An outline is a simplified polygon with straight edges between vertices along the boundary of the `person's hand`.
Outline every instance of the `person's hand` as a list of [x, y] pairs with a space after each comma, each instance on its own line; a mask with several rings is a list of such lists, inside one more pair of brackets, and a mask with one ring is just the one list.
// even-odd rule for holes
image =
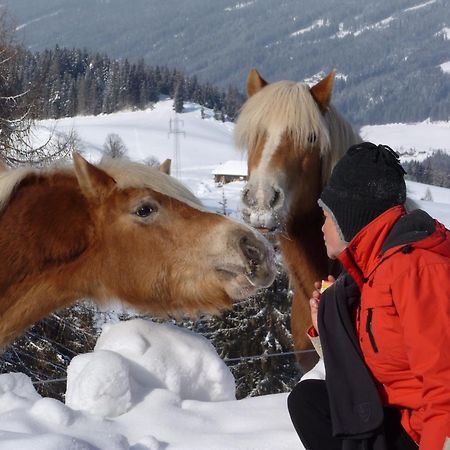
[[[320, 291], [322, 283], [321, 281], [316, 281], [314, 284], [314, 289], [311, 295], [310, 301], [310, 308], [312, 323], [316, 331], [319, 333], [317, 320], [320, 301], [321, 295]], [[334, 283], [336, 281], [333, 276], [329, 275], [327, 279], [330, 283]]]

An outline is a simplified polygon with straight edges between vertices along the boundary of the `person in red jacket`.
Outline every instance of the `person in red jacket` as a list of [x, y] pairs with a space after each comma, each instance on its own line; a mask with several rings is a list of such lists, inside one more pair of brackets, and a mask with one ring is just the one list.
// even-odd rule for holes
[[306, 380], [299, 383], [288, 396], [288, 407], [295, 429], [307, 450], [359, 449], [392, 450], [450, 450], [450, 231], [420, 209], [409, 213], [405, 210], [406, 190], [403, 170], [394, 151], [387, 146], [364, 143], [352, 147], [336, 165], [319, 201], [324, 213], [325, 221], [322, 229], [328, 256], [340, 260], [344, 270], [331, 287], [320, 295], [317, 282], [310, 303], [314, 328], [308, 331], [313, 340], [320, 339], [326, 372], [325, 380]]

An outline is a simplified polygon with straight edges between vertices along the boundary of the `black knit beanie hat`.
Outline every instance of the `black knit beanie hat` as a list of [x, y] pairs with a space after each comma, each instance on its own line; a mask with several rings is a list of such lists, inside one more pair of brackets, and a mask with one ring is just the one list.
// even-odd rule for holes
[[404, 179], [405, 172], [400, 164], [398, 154], [389, 147], [384, 145], [376, 145], [367, 141], [349, 148], [346, 154], [338, 162], [334, 168], [330, 178], [319, 199], [319, 205], [331, 213], [342, 234], [343, 239], [348, 243], [365, 226], [386, 210], [396, 205], [404, 204], [406, 197], [406, 187]]

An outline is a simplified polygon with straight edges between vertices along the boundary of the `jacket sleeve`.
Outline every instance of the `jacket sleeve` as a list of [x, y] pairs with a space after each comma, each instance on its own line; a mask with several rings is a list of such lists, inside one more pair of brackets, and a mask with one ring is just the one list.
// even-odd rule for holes
[[450, 435], [450, 263], [436, 263], [428, 265], [418, 266], [408, 271], [395, 280], [391, 288], [394, 301], [403, 329], [406, 348], [411, 369], [416, 377], [423, 382], [423, 398], [424, 420], [419, 450], [444, 450], [446, 438]]
[[307, 330], [307, 334], [316, 352], [321, 359], [323, 359], [323, 355], [322, 348], [319, 335], [313, 326], [312, 326]]

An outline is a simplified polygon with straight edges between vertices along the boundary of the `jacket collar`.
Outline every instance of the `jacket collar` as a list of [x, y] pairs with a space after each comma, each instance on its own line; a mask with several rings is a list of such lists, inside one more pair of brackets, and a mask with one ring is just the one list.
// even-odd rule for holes
[[425, 211], [417, 210], [407, 214], [403, 206], [396, 206], [386, 211], [371, 222], [358, 233], [338, 257], [346, 269], [353, 277], [360, 288], [367, 281], [378, 265], [398, 251], [409, 253], [416, 248], [424, 248], [431, 249], [436, 253], [450, 255], [450, 244], [449, 231], [440, 223], [428, 215]]
[[362, 229], [350, 242], [346, 248], [338, 257], [346, 269], [353, 277], [360, 287], [366, 282], [370, 274], [381, 261], [396, 251], [399, 246], [394, 247], [382, 254], [381, 249], [393, 226], [400, 218], [407, 213], [403, 205], [399, 205], [389, 209], [380, 215]]

